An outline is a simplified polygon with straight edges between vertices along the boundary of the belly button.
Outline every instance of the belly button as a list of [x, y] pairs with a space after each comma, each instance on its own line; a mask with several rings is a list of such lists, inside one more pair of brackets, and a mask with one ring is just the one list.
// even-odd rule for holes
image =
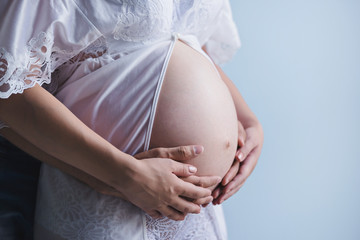
[[225, 145], [225, 149], [229, 149], [231, 145], [230, 141], [226, 141]]

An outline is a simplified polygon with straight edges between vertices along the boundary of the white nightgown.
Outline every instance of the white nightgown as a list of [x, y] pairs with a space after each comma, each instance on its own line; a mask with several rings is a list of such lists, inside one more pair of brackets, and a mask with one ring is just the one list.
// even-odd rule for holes
[[[157, 101], [163, 78], [175, 41], [179, 38], [203, 54], [201, 47], [205, 45], [209, 54], [217, 63], [227, 61], [239, 46], [239, 40], [231, 15], [230, 7], [227, 0], [124, 0], [38, 0], [34, 1], [18, 0], [0, 2], [0, 98], [6, 98], [15, 93], [20, 93], [36, 84], [47, 83], [46, 87], [80, 119], [87, 125], [119, 149], [129, 154], [134, 154], [148, 149]], [[65, 173], [44, 164], [41, 171], [35, 222], [35, 239], [213, 239], [227, 239], [221, 208], [210, 205], [202, 209], [200, 214], [189, 214], [184, 221], [177, 222], [166, 218], [153, 219], [137, 207], [126, 201], [98, 193]], [[6, 126], [1, 122], [0, 127]]]

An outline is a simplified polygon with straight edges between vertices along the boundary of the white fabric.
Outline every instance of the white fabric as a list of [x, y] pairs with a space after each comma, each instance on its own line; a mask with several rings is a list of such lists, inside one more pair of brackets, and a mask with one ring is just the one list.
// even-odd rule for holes
[[[116, 51], [124, 53], [147, 43], [157, 41], [166, 38], [173, 32], [196, 36], [201, 46], [205, 45], [213, 60], [218, 64], [228, 60], [240, 44], [235, 26], [232, 20], [228, 0], [207, 1], [203, 0], [169, 1], [162, 0], [152, 1], [127, 0], [120, 3], [116, 1], [108, 1], [104, 2], [99, 0], [88, 1], [82, 0], [35, 0], [31, 1], [19, 0], [1, 0], [0, 6], [0, 98], [7, 98], [14, 93], [20, 93], [37, 83], [49, 83], [51, 78], [50, 73], [54, 71], [57, 67], [77, 54], [102, 35], [112, 35], [112, 39], [119, 39]], [[30, 67], [35, 64], [36, 70]]]
[[[100, 32], [88, 22], [87, 18], [82, 13], [71, 1], [14, 1], [0, 1], [0, 4], [0, 72], [0, 98], [8, 98], [11, 94], [18, 93], [22, 93], [24, 90], [33, 86], [37, 83], [41, 84], [50, 82], [52, 71], [61, 64], [84, 49], [87, 45], [101, 36]], [[80, 28], [68, 27], [69, 26], [81, 26]]]
[[[200, 47], [205, 46], [211, 57], [218, 63], [229, 59], [239, 45], [239, 41], [227, 0], [184, 0], [180, 1], [154, 0], [143, 1], [129, 0], [120, 2], [113, 0], [55, 0], [13, 1], [9, 0], [0, 2], [0, 36], [8, 36], [0, 38], [0, 98], [6, 98], [15, 93], [20, 93], [36, 84], [51, 83], [46, 87], [77, 116], [91, 128], [124, 152], [132, 154], [148, 149], [153, 119], [159, 92], [173, 45], [178, 37], [204, 55]], [[58, 170], [44, 165], [41, 172], [36, 215], [35, 239], [226, 239], [226, 234], [223, 216], [210, 205], [202, 210], [200, 214], [188, 216], [185, 221], [177, 222], [165, 218], [158, 220], [153, 219], [131, 204], [116, 198], [102, 195]]]

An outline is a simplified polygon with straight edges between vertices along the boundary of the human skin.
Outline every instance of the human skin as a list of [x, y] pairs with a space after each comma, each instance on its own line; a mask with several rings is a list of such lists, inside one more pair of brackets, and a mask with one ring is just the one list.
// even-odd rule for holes
[[230, 79], [222, 70], [219, 66], [216, 66], [221, 77], [229, 89], [236, 107], [238, 121], [240, 122], [238, 129], [239, 133], [238, 142], [239, 148], [236, 154], [236, 158], [232, 166], [228, 172], [224, 177], [221, 183], [213, 192], [214, 199], [213, 204], [220, 204], [233, 195], [242, 187], [254, 169], [260, 156], [264, 139], [262, 126], [257, 118], [247, 104], [239, 91]]
[[[235, 105], [237, 115], [238, 125], [237, 132], [238, 130], [238, 137], [237, 141], [238, 149], [236, 153], [236, 156], [230, 168], [223, 178], [221, 182], [212, 193], [213, 198], [214, 196], [213, 204], [220, 204], [233, 195], [242, 187], [254, 169], [256, 165], [261, 152], [263, 141], [263, 132], [262, 127], [254, 113], [250, 109], [239, 91], [233, 83], [220, 67], [215, 64], [216, 67], [222, 79], [228, 88], [230, 92]], [[153, 154], [146, 152], [141, 154], [145, 157], [148, 155], [153, 157]], [[205, 48], [202, 49], [206, 52]]]
[[[122, 192], [119, 188], [116, 187], [116, 183], [122, 182], [123, 186], [128, 184], [125, 179], [118, 179], [118, 173], [125, 170], [125, 175], [135, 174], [127, 164], [134, 159], [123, 162], [120, 153], [100, 137], [85, 127], [70, 113], [49, 94], [38, 86], [31, 89], [26, 90], [25, 94], [13, 96], [8, 100], [0, 100], [0, 115], [3, 121], [7, 123], [11, 128], [15, 130], [14, 133], [19, 132], [19, 136], [32, 144], [39, 149], [50, 152], [50, 156], [76, 169], [82, 169], [82, 166], [87, 166], [88, 169], [83, 169], [90, 177], [95, 176], [99, 179], [102, 179], [104, 183], [114, 187], [117, 191]], [[188, 212], [198, 212], [200, 209], [192, 204], [190, 208], [185, 207], [182, 214], [178, 213], [186, 203], [181, 196], [189, 198], [209, 199], [209, 195], [203, 194], [202, 196], [187, 192], [181, 195], [176, 192], [176, 194], [165, 196], [157, 202], [146, 201], [150, 204], [145, 204], [145, 207], [141, 207], [141, 201], [136, 204], [150, 214], [160, 213], [171, 218], [179, 220]], [[224, 188], [217, 188], [223, 191], [214, 190], [213, 194], [215, 199], [224, 198], [234, 193], [252, 171], [239, 171], [231, 182], [232, 170], [240, 168], [234, 164], [233, 165], [224, 179], [230, 179], [228, 183], [223, 180]], [[195, 173], [190, 173], [187, 165], [177, 165], [167, 158], [162, 159], [154, 158], [153, 163], [161, 162], [162, 169], [152, 169], [154, 172], [163, 171], [162, 173], [171, 171], [180, 175], [192, 175]], [[242, 149], [244, 153], [244, 158], [248, 159], [247, 169], [253, 169], [257, 160], [257, 154], [253, 154], [247, 155], [246, 151], [251, 152], [259, 153], [259, 150], [253, 151], [256, 147], [257, 138], [252, 137], [254, 144], [245, 144]], [[243, 117], [243, 120], [247, 123], [245, 127], [249, 136], [254, 136], [254, 132], [259, 132], [258, 127], [254, 127], [257, 122], [251, 117]], [[172, 176], [168, 174], [163, 178], [172, 179], [167, 183], [171, 186], [177, 186], [177, 189], [185, 188], [195, 190], [188, 185], [184, 185]], [[247, 116], [246, 108], [242, 111], [243, 104], [237, 104], [237, 112], [242, 112], [242, 116]], [[148, 199], [154, 198], [156, 190], [148, 195]], [[110, 167], [109, 171], [100, 167], [107, 166], [116, 166], [116, 168]], [[144, 164], [144, 172], [150, 164]], [[178, 207], [176, 212], [172, 211], [173, 206]], [[117, 179], [111, 180], [112, 173]], [[160, 200], [165, 200], [170, 203], [165, 204]], [[160, 207], [159, 203], [165, 205], [165, 207]], [[66, 162], [70, 159], [76, 159], [70, 162]], [[77, 146], [76, 150], [71, 146]], [[152, 186], [154, 190], [158, 186]], [[87, 151], [90, 146], [91, 152]], [[220, 192], [217, 197], [216, 192]], [[182, 200], [175, 203], [180, 198]], [[62, 146], [66, 149], [61, 150]]]
[[[221, 182], [213, 192], [213, 204], [220, 204], [233, 195], [241, 188], [254, 169], [260, 155], [263, 142], [263, 133], [261, 125], [255, 115], [248, 106], [239, 91], [233, 83], [220, 67], [215, 64], [218, 72], [222, 80], [226, 85], [234, 102], [236, 111], [236, 117], [238, 121], [237, 136], [237, 142], [238, 150], [230, 168], [227, 172], [224, 177], [219, 169], [211, 173], [218, 174], [223, 178]], [[166, 129], [162, 129], [166, 121], [162, 121], [157, 134], [160, 141], [152, 146], [167, 146], [169, 139], [163, 136], [165, 132], [173, 132], [170, 128]], [[217, 162], [211, 161], [204, 153], [202, 163], [200, 158], [196, 165], [202, 170], [205, 164], [207, 166], [212, 164], [217, 167], [222, 164], [224, 159]], [[172, 118], [166, 122], [176, 122], [177, 119], [187, 119], [185, 115], [188, 111], [179, 112], [179, 106], [175, 106], [168, 107], [177, 109], [175, 113], [169, 114]], [[201, 139], [196, 141], [188, 139], [183, 142], [179, 141], [179, 134], [174, 134], [173, 144], [180, 144], [189, 141], [193, 141], [198, 144], [201, 143]], [[177, 92], [167, 92], [168, 98], [164, 101], [168, 104]], [[188, 136], [197, 136], [189, 132], [198, 130], [191, 129], [191, 124], [185, 121], [188, 130]], [[197, 63], [194, 63], [190, 61], [194, 56], [190, 58], [188, 53], [186, 61], [191, 65], [192, 64], [198, 67]], [[168, 110], [165, 110], [162, 118], [167, 119]], [[184, 74], [180, 70], [174, 74], [184, 76]], [[213, 135], [222, 130], [218, 126]], [[199, 83], [199, 79], [191, 79]], [[180, 53], [185, 54], [183, 48]], [[185, 84], [181, 78], [181, 84]], [[177, 90], [179, 86], [173, 88]], [[194, 94], [199, 94], [196, 90]], [[182, 122], [175, 124], [173, 125], [178, 125]], [[181, 56], [176, 59], [181, 59]], [[180, 129], [185, 128], [180, 126]], [[207, 85], [209, 83], [207, 78]], [[205, 48], [202, 49], [206, 52]], [[188, 72], [190, 67], [186, 71]], [[166, 86], [166, 82], [163, 84]], [[181, 63], [176, 65], [181, 65]], [[204, 130], [210, 132], [209, 130]]]
[[[161, 97], [164, 97], [165, 106], [161, 118], [166, 120], [161, 121], [157, 129], [156, 121], [154, 125], [155, 130], [153, 133], [152, 140], [154, 140], [154, 132], [156, 143], [151, 147], [174, 145], [179, 145], [190, 142], [198, 144], [202, 144], [202, 138], [196, 139], [197, 135], [203, 137], [208, 135], [209, 139], [215, 136], [220, 132], [224, 132], [220, 123], [215, 124], [215, 130], [206, 128], [207, 122], [203, 121], [201, 126], [206, 129], [201, 134], [197, 134], [200, 128], [194, 128], [188, 116], [199, 116], [196, 112], [180, 108], [183, 106], [197, 105], [198, 111], [203, 109], [202, 105], [212, 105], [208, 102], [202, 103], [196, 98], [184, 95], [197, 95], [201, 94], [201, 79], [194, 77], [200, 72], [211, 72], [211, 69], [201, 69], [199, 66], [199, 61], [195, 62], [196, 56], [186, 53], [186, 49], [182, 49], [177, 52], [175, 48], [173, 54], [180, 54], [176, 59], [175, 70], [169, 71], [174, 71], [175, 81], [171, 82], [176, 85], [171, 92], [171, 86], [167, 88], [166, 78], [163, 87], [168, 91], [165, 97], [161, 95], [159, 100], [158, 109], [162, 107]], [[219, 204], [223, 202], [238, 191], [243, 185], [254, 169], [260, 155], [263, 142], [263, 133], [261, 125], [255, 115], [248, 106], [237, 88], [219, 66], [215, 65], [220, 76], [230, 92], [236, 111], [237, 129], [227, 127], [224, 129], [232, 129], [232, 131], [237, 131], [237, 143], [238, 149], [230, 167], [224, 177], [223, 173], [220, 169], [225, 162], [229, 161], [225, 155], [218, 155], [221, 161], [212, 160], [211, 157], [218, 154], [219, 150], [211, 153], [207, 156], [204, 154], [197, 160], [196, 165], [200, 170], [200, 175], [203, 169], [206, 174], [217, 174], [223, 178], [221, 183], [213, 192], [214, 204]], [[178, 128], [188, 130], [174, 133], [173, 137], [164, 136], [164, 133], [170, 134], [175, 131], [170, 127], [166, 127], [167, 123], [171, 123], [171, 126], [178, 126]], [[181, 55], [187, 55], [186, 60], [187, 64], [185, 69], [181, 69]], [[206, 78], [206, 90], [209, 91], [209, 88], [211, 75], [201, 75], [201, 78]], [[181, 93], [178, 100], [173, 101], [177, 94], [177, 90], [185, 88], [186, 94]], [[219, 111], [218, 114], [226, 115], [214, 106], [212, 106], [212, 111]], [[212, 95], [218, 100], [221, 98], [218, 91]], [[199, 114], [204, 118], [214, 119], [214, 116], [210, 117], [203, 113]], [[188, 77], [190, 79], [189, 86], [184, 86], [188, 83], [183, 79]], [[214, 148], [222, 143], [218, 142], [209, 147]], [[221, 107], [223, 108], [230, 103], [224, 102]], [[192, 72], [192, 65], [196, 66], [194, 72]], [[181, 102], [181, 104], [169, 104], [174, 102]], [[185, 140], [178, 140], [184, 136], [185, 134]], [[196, 86], [197, 90], [191, 92]], [[187, 103], [183, 103], [190, 99], [191, 101]], [[210, 170], [212, 164], [214, 171]], [[176, 109], [176, 111], [171, 112], [171, 109]], [[168, 69], [171, 67], [171, 59]], [[224, 123], [224, 125], [229, 125], [229, 123]], [[206, 48], [202, 49], [206, 52]], [[199, 84], [193, 84], [195, 82]]]
[[[247, 159], [250, 171], [244, 172], [238, 170], [238, 166], [239, 161], [235, 160], [233, 165], [227, 174], [224, 178], [222, 183], [226, 187], [218, 187], [213, 193], [216, 201], [222, 197], [226, 199], [236, 192], [241, 187], [255, 165], [257, 158], [255, 154], [251, 155], [251, 158], [247, 158], [245, 153], [243, 159]], [[119, 191], [96, 178], [70, 165], [66, 165], [66, 163], [42, 152], [41, 156], [35, 155], [38, 159], [46, 158], [50, 158], [54, 161], [43, 160], [51, 165], [55, 166], [87, 183], [95, 189], [105, 194], [125, 198]], [[185, 161], [191, 159], [196, 156], [191, 146], [185, 147], [168, 149], [164, 148], [152, 150], [139, 154], [143, 158], [150, 158], [154, 157], [163, 158], [171, 158], [180, 161]], [[1, 129], [1, 133], [13, 142], [24, 146], [21, 148], [28, 148], [33, 144], [31, 144], [17, 135], [9, 128]], [[193, 178], [193, 182], [201, 186], [206, 187], [212, 186], [217, 184], [217, 178], [197, 178], [194, 176], [190, 176]], [[239, 124], [239, 143], [242, 147], [244, 144], [244, 131], [241, 124]], [[201, 204], [205, 204], [209, 201], [207, 196], [199, 201], [194, 203]], [[248, 128], [251, 136], [256, 134], [256, 129], [252, 129], [251, 124]], [[225, 193], [228, 186], [232, 187], [231, 191]], [[156, 212], [151, 213], [155, 217], [160, 215]], [[250, 146], [247, 151], [248, 152], [253, 148], [250, 144]], [[238, 177], [234, 180], [231, 180], [234, 176]], [[246, 152], [246, 149], [242, 148], [240, 149]], [[254, 130], [255, 134], [251, 133]], [[256, 138], [253, 142], [256, 143]], [[183, 218], [184, 215], [179, 218]], [[216, 197], [220, 195], [217, 199]]]
[[40, 86], [37, 85], [29, 89], [25, 90], [23, 94], [15, 94], [6, 99], [0, 99], [0, 120], [6, 123], [11, 128], [13, 132], [45, 153], [100, 180], [120, 192], [134, 204], [151, 215], [157, 213], [175, 220], [180, 220], [184, 218], [183, 213], [200, 213], [200, 206], [187, 199], [196, 199], [207, 198], [212, 195], [210, 190], [181, 180], [176, 176], [182, 176], [186, 177], [195, 174], [196, 170], [191, 165], [182, 163], [166, 158], [147, 158], [140, 161], [129, 155], [122, 152], [90, 129], [84, 124], [53, 96]]
[[[57, 168], [84, 183], [100, 193], [107, 195], [121, 198], [125, 200], [130, 201], [123, 194], [113, 187], [79, 169], [67, 164], [64, 162], [51, 156], [24, 139], [9, 128], [0, 129], [1, 134], [18, 147], [42, 162]], [[181, 147], [167, 148], [160, 148], [152, 149], [148, 151], [140, 153], [134, 156], [136, 159], [159, 158], [169, 158], [177, 161], [184, 162], [194, 159], [202, 152], [203, 146], [179, 146]], [[193, 175], [182, 177], [182, 179], [195, 185], [207, 188], [214, 187], [222, 180], [218, 177], [212, 176], [200, 177]], [[210, 203], [213, 199], [212, 195], [206, 197], [192, 200], [195, 204], [202, 205]], [[189, 175], [186, 171], [183, 175]]]
[[199, 156], [192, 164], [198, 168], [197, 175], [214, 175], [223, 177], [229, 169], [234, 159], [237, 148], [237, 137], [238, 139], [236, 112], [234, 104], [228, 88], [220, 78], [216, 69], [206, 57], [178, 39], [174, 46], [170, 60], [168, 64], [157, 105], [150, 143], [150, 148], [179, 146], [191, 144], [199, 144], [204, 146], [204, 153]]

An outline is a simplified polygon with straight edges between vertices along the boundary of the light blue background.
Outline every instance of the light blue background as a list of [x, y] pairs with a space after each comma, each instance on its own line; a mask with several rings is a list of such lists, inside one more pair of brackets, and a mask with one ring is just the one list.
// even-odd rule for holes
[[360, 238], [360, 108], [360, 1], [352, 0], [240, 0], [231, 0], [233, 12], [242, 42], [242, 47], [230, 63], [223, 68], [235, 83], [263, 125], [265, 136], [264, 148], [257, 167], [243, 188], [233, 197], [224, 203], [229, 235], [229, 240], [262, 240], [266, 239], [317, 240], [356, 240]]

